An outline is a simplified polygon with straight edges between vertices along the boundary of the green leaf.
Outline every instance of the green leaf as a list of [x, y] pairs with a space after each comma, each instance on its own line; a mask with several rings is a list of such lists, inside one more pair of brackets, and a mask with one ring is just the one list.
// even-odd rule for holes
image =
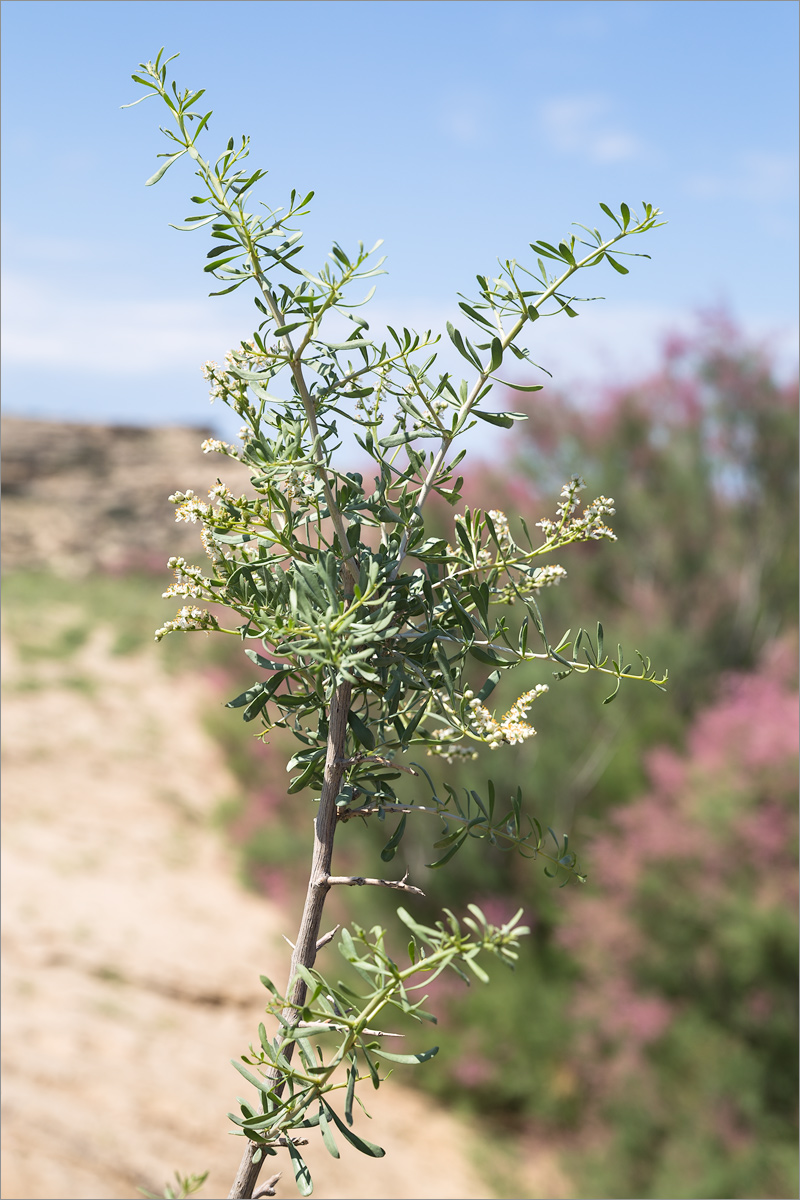
[[618, 262], [606, 251], [605, 257], [612, 267], [619, 273], [625, 275], [629, 273], [629, 269], [625, 267]]
[[281, 326], [272, 331], [274, 336], [282, 336], [287, 335], [301, 326], [306, 324], [306, 321], [300, 321]]
[[333, 1109], [328, 1108], [328, 1114], [344, 1137], [360, 1152], [372, 1157], [381, 1158], [385, 1156], [385, 1150], [378, 1146], [360, 1137], [344, 1125]]
[[609, 218], [613, 220], [616, 225], [621, 229], [622, 227], [618, 219], [610, 208], [610, 207], [600, 201], [600, 206], [602, 210]]
[[398, 825], [381, 851], [381, 858], [384, 862], [388, 862], [392, 860], [396, 852], [398, 846], [404, 835], [407, 817], [407, 814], [403, 814]]
[[184, 149], [169, 157], [165, 163], [146, 181], [145, 186], [151, 186], [158, 182], [164, 175], [173, 163], [187, 151]]
[[[206, 273], [213, 272], [230, 262], [242, 256], [243, 251], [238, 251], [237, 253], [229, 255], [229, 257], [213, 262], [208, 263], [203, 269]], [[219, 292], [218, 294], [224, 294], [224, 292]], [[229, 247], [225, 247], [224, 249], [229, 249]]]
[[252, 700], [243, 713], [243, 721], [250, 722], [256, 718], [266, 705], [269, 699], [269, 694], [266, 689], [262, 689], [261, 693]]
[[288, 795], [292, 795], [304, 789], [311, 782], [313, 777], [319, 768], [319, 759], [315, 758], [310, 761], [302, 772], [292, 780], [287, 790]]
[[482, 412], [474, 408], [470, 414], [492, 425], [508, 429], [513, 427], [514, 421], [513, 417], [507, 414], [501, 414]]
[[345, 1101], [345, 1117], [349, 1125], [353, 1125], [353, 1104], [355, 1085], [358, 1073], [356, 1065], [351, 1065], [348, 1072], [348, 1080]]
[[268, 1092], [268, 1086], [265, 1080], [259, 1079], [250, 1073], [241, 1063], [236, 1060], [231, 1060], [232, 1064], [247, 1081], [258, 1090], [263, 1093]]
[[319, 344], [326, 346], [329, 350], [338, 351], [371, 347], [372, 342], [366, 339], [355, 339], [344, 342], [324, 342], [320, 341]]
[[451, 340], [460, 354], [478, 370], [482, 370], [482, 365], [479, 358], [472, 349], [465, 346], [463, 338], [460, 332], [448, 321], [446, 327]]
[[193, 231], [200, 228], [214, 220], [217, 214], [213, 213], [207, 217], [195, 218], [188, 218], [186, 224], [169, 224], [170, 227], [178, 231]]
[[301, 1195], [308, 1196], [312, 1194], [313, 1190], [313, 1185], [310, 1171], [293, 1142], [288, 1137], [287, 1145], [298, 1189]]
[[513, 660], [505, 659], [492, 650], [482, 647], [474, 645], [469, 647], [469, 652], [474, 658], [483, 663], [493, 665], [509, 666]]
[[442, 857], [435, 861], [425, 865], [431, 869], [436, 869], [441, 867], [453, 858], [456, 853], [461, 849], [468, 835], [466, 829], [459, 830], [459, 838]]
[[347, 720], [358, 743], [370, 751], [374, 749], [375, 745], [375, 738], [373, 732], [355, 712], [351, 709], [348, 713]]
[[380, 1058], [386, 1059], [390, 1061], [410, 1065], [416, 1065], [428, 1061], [438, 1053], [440, 1047], [436, 1046], [426, 1051], [415, 1054], [399, 1054], [391, 1053], [382, 1048], [378, 1053]]
[[324, 1103], [320, 1100], [319, 1119], [319, 1126], [322, 1136], [324, 1144], [331, 1156], [337, 1159], [340, 1158], [340, 1154], [328, 1122]]
[[472, 320], [489, 328], [493, 328], [491, 322], [485, 317], [469, 305], [463, 302], [459, 302], [459, 306]]
[[392, 448], [410, 441], [409, 433], [403, 432], [390, 434], [386, 437], [379, 440], [379, 445], [383, 448]]
[[265, 658], [254, 650], [247, 648], [244, 653], [256, 664], [266, 670], [272, 671], [285, 669], [286, 664], [273, 661]]
[[503, 359], [503, 350], [502, 343], [499, 337], [493, 337], [491, 344], [491, 357], [490, 370], [493, 372], [497, 370], [501, 364]]
[[476, 698], [481, 702], [485, 701], [494, 689], [498, 682], [501, 676], [501, 672], [496, 670], [489, 675], [483, 686], [477, 694]]
[[225, 707], [235, 708], [242, 707], [248, 704], [264, 690], [264, 684], [258, 683], [253, 687], [242, 693], [230, 701], [226, 703]]
[[485, 983], [489, 983], [489, 976], [481, 966], [480, 968], [473, 958], [467, 958], [466, 961], [467, 965], [481, 982]]

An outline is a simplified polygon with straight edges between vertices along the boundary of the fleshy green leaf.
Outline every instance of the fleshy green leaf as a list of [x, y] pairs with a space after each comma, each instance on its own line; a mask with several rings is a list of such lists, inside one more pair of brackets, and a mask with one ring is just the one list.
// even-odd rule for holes
[[301, 1195], [308, 1196], [312, 1194], [313, 1190], [313, 1185], [311, 1175], [308, 1167], [304, 1161], [297, 1148], [289, 1138], [287, 1147], [289, 1152], [298, 1189]]
[[145, 186], [152, 186], [160, 180], [175, 161], [185, 154], [187, 150], [181, 150], [168, 158], [166, 162], [146, 181]]

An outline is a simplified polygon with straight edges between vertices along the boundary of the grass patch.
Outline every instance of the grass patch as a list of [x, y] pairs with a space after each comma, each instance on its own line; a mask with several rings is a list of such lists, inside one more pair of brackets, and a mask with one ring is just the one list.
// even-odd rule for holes
[[[154, 633], [181, 605], [174, 600], [165, 601], [160, 594], [173, 579], [166, 573], [162, 576], [139, 573], [117, 576], [97, 574], [80, 579], [63, 579], [47, 572], [15, 571], [5, 575], [2, 582], [3, 616], [4, 627], [24, 661], [68, 661], [85, 643], [95, 629], [105, 626], [112, 634], [111, 654], [122, 656], [139, 652], [154, 645]], [[236, 640], [197, 634], [186, 635], [174, 634], [159, 644], [159, 657], [167, 671], [197, 667], [226, 666], [241, 657], [241, 648]]]

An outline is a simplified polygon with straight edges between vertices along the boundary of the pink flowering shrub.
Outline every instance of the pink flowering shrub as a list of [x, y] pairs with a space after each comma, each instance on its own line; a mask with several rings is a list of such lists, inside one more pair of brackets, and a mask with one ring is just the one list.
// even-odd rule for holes
[[[796, 1135], [797, 815], [796, 811], [798, 698], [793, 672], [796, 647], [786, 641], [768, 648], [757, 673], [724, 678], [716, 703], [700, 714], [689, 732], [685, 754], [663, 747], [648, 754], [651, 789], [638, 802], [612, 810], [591, 846], [591, 888], [570, 892], [559, 940], [581, 966], [581, 979], [570, 1007], [579, 1032], [573, 1054], [587, 1109], [608, 1123], [603, 1161], [583, 1164], [595, 1196], [796, 1196], [792, 1172]], [[629, 1180], [630, 1192], [619, 1191], [619, 1178]]]

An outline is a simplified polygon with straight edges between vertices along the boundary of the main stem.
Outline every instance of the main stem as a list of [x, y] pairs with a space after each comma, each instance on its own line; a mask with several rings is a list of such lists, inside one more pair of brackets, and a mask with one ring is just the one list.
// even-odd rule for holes
[[[314, 841], [307, 895], [292, 958], [286, 993], [287, 1003], [282, 1015], [287, 1022], [294, 1024], [298, 1019], [298, 1007], [305, 1003], [306, 983], [295, 974], [298, 966], [313, 968], [326, 895], [329, 890], [333, 848], [337, 819], [336, 800], [339, 794], [345, 765], [345, 743], [351, 696], [351, 684], [342, 681], [335, 690], [329, 710], [329, 728], [323, 786], [317, 816], [314, 823]], [[264, 1158], [253, 1163], [256, 1143], [248, 1142], [229, 1196], [229, 1200], [249, 1200], [253, 1193]], [[280, 1093], [280, 1070], [273, 1066], [266, 1080]], [[290, 1061], [295, 1042], [289, 1042], [283, 1049], [283, 1056]]]

